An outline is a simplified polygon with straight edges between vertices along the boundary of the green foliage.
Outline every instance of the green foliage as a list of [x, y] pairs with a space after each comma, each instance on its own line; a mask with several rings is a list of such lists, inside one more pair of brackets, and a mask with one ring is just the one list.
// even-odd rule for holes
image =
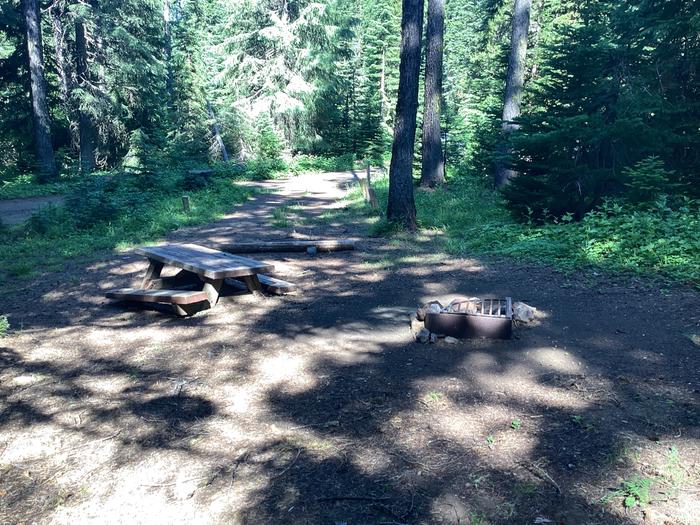
[[650, 489], [655, 479], [640, 477], [634, 477], [628, 480], [624, 480], [621, 484], [620, 488], [608, 494], [601, 499], [601, 503], [606, 503], [612, 499], [617, 498], [622, 498], [624, 507], [629, 508], [637, 506], [646, 506], [650, 501]]
[[283, 148], [282, 143], [275, 131], [269, 118], [264, 115], [260, 115], [256, 122], [256, 127], [258, 131], [256, 150], [257, 158], [264, 161], [280, 161]]
[[0, 315], [0, 338], [2, 338], [6, 336], [9, 331], [10, 327], [10, 324], [8, 319], [6, 315]]
[[[686, 199], [671, 208], [663, 198], [644, 211], [626, 203], [609, 202], [584, 216], [583, 220], [575, 223], [570, 215], [554, 222], [543, 224], [532, 221], [523, 224], [512, 219], [500, 197], [485, 186], [484, 182], [474, 178], [461, 177], [456, 179], [448, 187], [432, 192], [418, 191], [416, 195], [419, 222], [422, 227], [444, 231], [445, 248], [452, 253], [464, 255], [478, 253], [505, 255], [536, 262], [552, 263], [565, 271], [594, 267], [610, 270], [662, 276], [678, 282], [692, 283], [700, 287], [700, 238], [697, 234], [700, 229], [700, 202]], [[380, 204], [385, 205], [389, 181], [385, 178], [374, 181]], [[354, 197], [358, 201], [362, 198], [358, 190]]]
[[209, 222], [243, 201], [252, 193], [250, 189], [236, 184], [236, 178], [248, 177], [245, 171], [235, 177], [214, 175], [205, 187], [188, 192], [193, 207], [188, 215], [182, 210], [182, 186], [188, 178], [176, 169], [173, 173], [150, 177], [130, 174], [116, 174], [92, 176], [78, 189], [68, 196], [65, 207], [47, 207], [33, 216], [25, 227], [10, 230], [4, 250], [0, 254], [0, 282], [16, 277], [25, 276], [37, 271], [48, 271], [60, 268], [65, 259], [80, 256], [90, 256], [97, 252], [156, 240], [167, 233], [182, 227]]
[[349, 171], [354, 168], [354, 158], [352, 154], [346, 154], [338, 157], [330, 157], [303, 155], [296, 156], [290, 166], [291, 170], [296, 173], [309, 172], [332, 172]]
[[653, 202], [663, 195], [667, 195], [673, 191], [674, 186], [671, 180], [675, 172], [664, 169], [664, 162], [658, 157], [653, 156], [642, 160], [637, 163], [632, 167], [628, 167], [623, 170], [623, 176], [628, 190], [626, 197], [631, 203], [644, 204], [648, 204]]
[[[537, 64], [537, 75], [527, 84], [525, 109], [520, 121], [520, 130], [511, 138], [516, 153], [510, 162], [520, 174], [504, 192], [510, 209], [520, 218], [543, 220], [571, 213], [577, 220], [609, 198], [629, 195], [631, 202], [653, 202], [655, 192], [683, 191], [687, 195], [696, 196], [700, 157], [688, 154], [700, 145], [700, 131], [696, 124], [700, 116], [700, 92], [695, 74], [685, 73], [690, 53], [697, 60], [699, 18], [689, 15], [695, 11], [694, 1], [672, 0], [660, 8], [656, 1], [622, 2], [595, 0], [576, 4], [553, 2], [544, 9], [545, 20], [533, 58]], [[693, 42], [687, 52], [683, 43], [687, 39]]]
[[40, 184], [35, 181], [33, 176], [25, 174], [4, 182], [0, 183], [0, 200], [26, 198], [58, 194], [63, 194], [70, 190], [75, 184], [77, 180], [65, 178], [60, 181], [46, 184]]
[[519, 419], [515, 419], [511, 421], [511, 428], [515, 430], [519, 430], [520, 429], [522, 425], [522, 421]]

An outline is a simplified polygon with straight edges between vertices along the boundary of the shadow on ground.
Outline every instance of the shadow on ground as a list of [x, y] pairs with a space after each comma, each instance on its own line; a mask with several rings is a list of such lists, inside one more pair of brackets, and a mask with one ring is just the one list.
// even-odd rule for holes
[[[671, 449], [689, 466], [698, 458], [698, 353], [684, 335], [697, 321], [689, 315], [658, 315], [658, 311], [698, 312], [698, 294], [683, 289], [666, 296], [641, 283], [584, 275], [566, 277], [546, 269], [493, 260], [452, 260], [435, 252], [432, 237], [419, 237], [410, 243], [369, 241], [363, 251], [326, 255], [282, 255], [273, 257], [305, 291], [287, 298], [229, 297], [216, 309], [187, 320], [106, 305], [94, 294], [97, 287], [124, 286], [141, 272], [144, 265], [130, 254], [68, 272], [52, 290], [50, 276], [27, 297], [11, 296], [13, 324], [23, 318], [24, 330], [4, 341], [0, 353], [0, 488], [6, 503], [0, 520], [48, 522], [369, 523], [639, 523], [644, 517], [639, 507], [624, 511], [621, 496], [601, 505], [601, 499], [633, 476], [653, 479], [650, 509], [679, 523], [691, 521], [697, 472], [688, 467], [672, 470]], [[481, 293], [526, 299], [541, 310], [535, 326], [517, 328], [514, 341], [418, 345], [409, 331], [408, 312], [424, 301]], [[267, 222], [276, 206], [306, 198], [317, 218], [336, 200], [299, 191], [286, 200], [272, 197], [217, 225], [174, 235], [174, 240], [232, 239], [360, 232], [350, 225], [290, 226], [280, 231]], [[20, 314], [29, 300], [43, 304], [40, 312]]]

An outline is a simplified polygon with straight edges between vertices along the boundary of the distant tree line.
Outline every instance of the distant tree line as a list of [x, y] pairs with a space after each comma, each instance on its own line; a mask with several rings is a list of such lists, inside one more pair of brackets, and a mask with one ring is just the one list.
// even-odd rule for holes
[[[382, 164], [394, 148], [394, 172], [405, 192], [411, 192], [414, 182], [431, 187], [443, 183], [446, 165], [454, 176], [480, 177], [502, 190], [514, 214], [536, 220], [569, 215], [576, 219], [611, 196], [641, 203], [666, 195], [671, 199], [696, 198], [700, 192], [700, 20], [697, 0], [427, 0], [324, 0], [10, 0], [0, 5], [0, 181], [32, 172], [45, 181], [70, 172], [86, 174], [99, 169], [148, 170], [183, 159], [244, 161], [252, 157], [277, 158], [283, 150], [329, 156], [349, 155]], [[413, 214], [408, 197], [401, 213]]]

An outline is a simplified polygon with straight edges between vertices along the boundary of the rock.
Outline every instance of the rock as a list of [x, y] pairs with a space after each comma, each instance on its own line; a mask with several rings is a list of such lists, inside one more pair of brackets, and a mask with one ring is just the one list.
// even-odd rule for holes
[[411, 330], [413, 334], [417, 334], [420, 330], [424, 328], [423, 322], [417, 319], [417, 317], [411, 314], [410, 319], [410, 324]]
[[444, 342], [448, 344], [455, 344], [459, 343], [459, 340], [453, 337], [449, 336], [447, 337], [445, 337]]
[[309, 254], [316, 254], [318, 250], [316, 246], [311, 246], [307, 248], [306, 252]]
[[700, 335], [696, 334], [689, 334], [688, 336], [692, 343], [695, 345], [700, 347]]
[[427, 309], [427, 313], [434, 314], [438, 314], [442, 312], [442, 309], [440, 305], [436, 303], [432, 303], [428, 305]]
[[536, 309], [524, 303], [520, 302], [513, 303], [513, 316], [514, 320], [519, 321], [525, 323], [529, 323], [534, 320], [535, 316]]
[[422, 328], [416, 335], [416, 340], [421, 343], [426, 344], [429, 340], [431, 335], [429, 330], [425, 328]]
[[427, 312], [427, 308], [425, 307], [421, 307], [419, 308], [418, 308], [415, 315], [417, 320], [422, 322], [425, 318]]
[[431, 333], [429, 337], [429, 343], [433, 344], [438, 342], [438, 338], [437, 334], [433, 333]]

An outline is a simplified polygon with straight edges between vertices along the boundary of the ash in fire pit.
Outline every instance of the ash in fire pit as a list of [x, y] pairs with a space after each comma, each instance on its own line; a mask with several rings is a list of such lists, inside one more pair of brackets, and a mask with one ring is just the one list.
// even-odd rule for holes
[[510, 339], [512, 335], [513, 311], [512, 301], [511, 297], [501, 298], [481, 298], [473, 297], [466, 299], [456, 299], [446, 306], [442, 306], [439, 302], [434, 301], [417, 310], [416, 316], [418, 320], [424, 322], [426, 331], [430, 334], [461, 339], [474, 338]]

